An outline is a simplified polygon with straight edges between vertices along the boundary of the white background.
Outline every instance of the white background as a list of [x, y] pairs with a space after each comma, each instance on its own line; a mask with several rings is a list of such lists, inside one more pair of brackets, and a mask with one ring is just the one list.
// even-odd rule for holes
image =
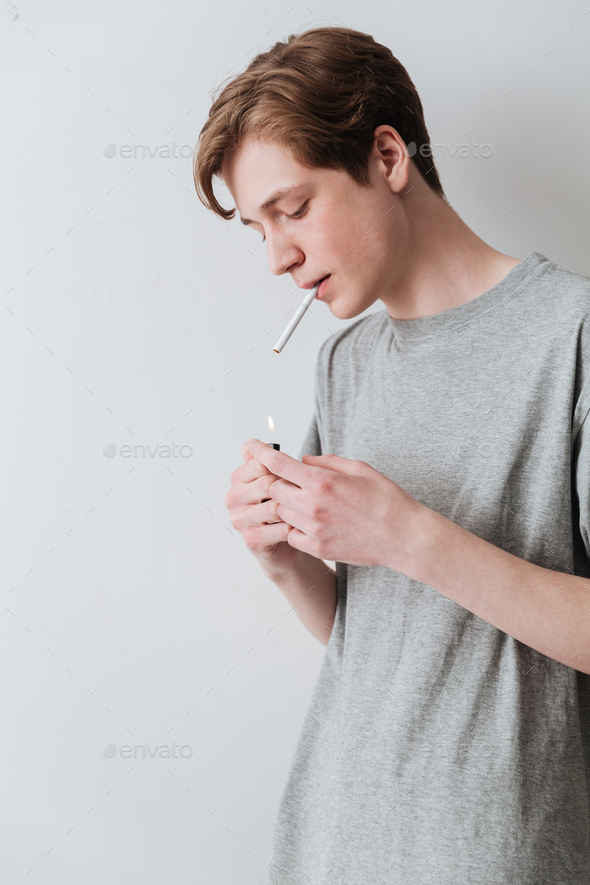
[[[316, 25], [343, 25], [370, 33], [401, 59], [417, 86], [434, 143], [488, 143], [494, 150], [488, 159], [440, 158], [437, 164], [447, 196], [466, 223], [496, 249], [523, 259], [532, 249], [573, 270], [588, 274], [590, 19], [586, 3], [449, 3], [311, 2], [311, 7], [286, 3], [103, 2], [5, 3], [0, 11], [2, 222], [2, 304], [0, 311], [2, 472], [2, 597], [2, 883], [261, 884], [279, 799], [324, 653], [232, 529], [223, 501], [246, 439], [278, 439], [284, 451], [296, 455], [312, 414], [315, 356], [322, 341], [348, 324], [333, 318], [325, 304], [316, 304], [280, 356], [271, 350], [303, 293], [289, 279], [270, 275], [260, 234], [209, 214], [194, 195], [190, 158], [104, 157], [110, 144], [194, 145], [210, 107], [211, 90], [281, 38]], [[106, 458], [102, 450], [110, 443], [161, 446], [172, 441], [193, 448], [191, 458]], [[191, 747], [190, 758], [122, 758], [120, 745], [172, 745]], [[114, 742], [118, 754], [108, 759], [102, 750]]]

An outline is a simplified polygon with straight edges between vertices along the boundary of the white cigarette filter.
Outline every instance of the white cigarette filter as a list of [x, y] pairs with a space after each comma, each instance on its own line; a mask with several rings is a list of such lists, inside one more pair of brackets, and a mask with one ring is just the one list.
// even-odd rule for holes
[[280, 353], [285, 345], [300, 322], [308, 308], [316, 296], [320, 283], [318, 283], [313, 288], [305, 297], [302, 303], [295, 313], [282, 335], [273, 349], [275, 352]]

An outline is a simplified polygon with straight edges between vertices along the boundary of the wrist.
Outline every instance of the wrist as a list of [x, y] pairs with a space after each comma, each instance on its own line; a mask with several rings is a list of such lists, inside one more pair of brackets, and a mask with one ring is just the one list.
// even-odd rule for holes
[[272, 574], [267, 571], [269, 578], [278, 586], [283, 586], [291, 581], [296, 577], [306, 580], [316, 573], [318, 562], [325, 566], [325, 572], [329, 572], [329, 566], [315, 557], [303, 551], [297, 551], [297, 555], [291, 563], [286, 567], [279, 564], [267, 563], [267, 568], [272, 569]]
[[387, 559], [385, 563], [386, 567], [393, 569], [413, 579], [421, 581], [424, 574], [428, 572], [428, 566], [437, 535], [440, 529], [439, 522], [444, 517], [429, 508], [415, 501], [415, 506], [408, 510], [405, 520], [403, 535], [393, 539], [389, 538], [386, 553]]
[[293, 555], [287, 565], [276, 558], [273, 562], [273, 556], [257, 556], [260, 565], [267, 577], [277, 585], [287, 583], [290, 577], [296, 572], [300, 570], [301, 557], [303, 556], [302, 551], [297, 551], [293, 548]]

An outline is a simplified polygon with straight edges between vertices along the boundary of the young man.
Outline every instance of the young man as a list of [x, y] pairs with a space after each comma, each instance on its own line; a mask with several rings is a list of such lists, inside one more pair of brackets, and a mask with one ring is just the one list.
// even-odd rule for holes
[[314, 415], [301, 449], [302, 463], [255, 440], [246, 441], [226, 499], [232, 524], [312, 633], [328, 647], [281, 801], [266, 882], [275, 885], [562, 885], [590, 883], [590, 425], [589, 280], [556, 265], [534, 250], [521, 261], [491, 248], [466, 226], [446, 201], [434, 167], [420, 148], [429, 142], [419, 98], [405, 69], [387, 49], [360, 32], [321, 27], [277, 44], [228, 85], [213, 104], [196, 156], [195, 184], [203, 203], [226, 219], [234, 216], [214, 199], [212, 178], [222, 176], [244, 222], [266, 238], [269, 268], [307, 290], [328, 274], [318, 294], [337, 318], [356, 318], [378, 299], [386, 306], [325, 341], [317, 357]]

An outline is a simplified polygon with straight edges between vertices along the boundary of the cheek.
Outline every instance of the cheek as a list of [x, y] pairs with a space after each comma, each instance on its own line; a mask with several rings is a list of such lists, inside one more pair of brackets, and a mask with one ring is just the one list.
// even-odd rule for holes
[[375, 225], [372, 231], [366, 236], [367, 246], [367, 252], [368, 256], [371, 261], [379, 261], [391, 253], [392, 243], [385, 223], [382, 222]]
[[344, 270], [360, 268], [369, 272], [374, 261], [383, 257], [384, 249], [387, 249], [387, 221], [373, 202], [364, 202], [357, 197], [354, 201], [340, 201], [331, 205], [318, 217], [317, 232], [312, 235], [313, 249]]
[[354, 248], [346, 257], [346, 261], [349, 266], [355, 266], [360, 269], [365, 277], [372, 278], [376, 272], [378, 273], [388, 249], [388, 239], [384, 224], [374, 217], [371, 223], [363, 218], [363, 223], [357, 226], [354, 232]]
[[334, 260], [344, 255], [354, 240], [353, 224], [351, 218], [351, 213], [340, 206], [332, 210], [328, 209], [319, 216], [316, 231], [313, 235], [314, 243], [321, 255], [334, 256]]

